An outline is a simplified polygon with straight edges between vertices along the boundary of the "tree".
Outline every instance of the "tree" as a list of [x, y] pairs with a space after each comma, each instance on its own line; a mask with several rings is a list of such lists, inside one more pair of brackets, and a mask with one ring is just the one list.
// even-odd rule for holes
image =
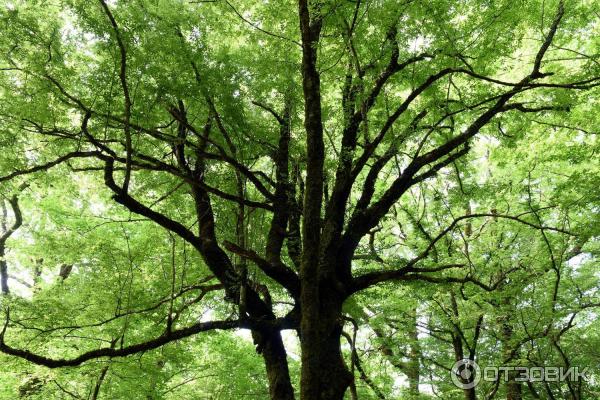
[[[486, 270], [494, 279], [488, 283], [469, 271], [471, 266], [452, 254], [440, 258], [438, 247], [460, 240], [455, 231], [469, 220], [503, 220], [543, 232], [546, 242], [568, 240], [571, 232], [539, 217], [540, 209], [496, 211], [501, 207], [473, 210], [452, 219], [433, 236], [414, 223], [421, 245], [390, 266], [378, 252], [388, 240], [378, 229], [388, 230], [397, 205], [418, 189], [428, 204], [440, 197], [458, 204], [448, 191], [423, 188], [444, 170], [471, 170], [477, 161], [471, 151], [481, 137], [494, 137], [505, 147], [527, 137], [527, 131], [563, 118], [562, 129], [577, 129], [578, 117], [595, 98], [600, 80], [596, 43], [590, 37], [598, 28], [593, 16], [597, 6], [572, 2], [448, 2], [299, 1], [295, 3], [252, 2], [239, 7], [231, 2], [125, 1], [91, 3], [74, 1], [5, 3], [1, 18], [6, 30], [1, 34], [2, 141], [12, 150], [2, 156], [0, 183], [35, 179], [33, 192], [69, 195], [88, 187], [87, 194], [75, 196], [84, 203], [78, 223], [93, 227], [93, 210], [106, 215], [111, 242], [98, 249], [91, 239], [55, 264], [81, 266], [78, 280], [94, 274], [93, 265], [114, 265], [114, 274], [127, 273], [129, 285], [113, 292], [106, 306], [95, 309], [102, 323], [58, 323], [36, 328], [43, 333], [84, 330], [118, 321], [104, 332], [106, 346], [78, 340], [81, 351], [60, 353], [10, 343], [10, 331], [23, 325], [27, 313], [9, 299], [0, 340], [0, 352], [51, 368], [77, 366], [95, 359], [132, 356], [209, 331], [249, 329], [265, 365], [271, 399], [293, 399], [295, 395], [281, 332], [294, 329], [299, 334], [301, 355], [300, 399], [342, 399], [354, 378], [345, 364], [343, 351], [344, 305], [349, 298], [384, 283], [421, 281], [427, 287], [455, 283], [495, 292], [517, 267]], [[199, 320], [194, 313], [205, 297], [212, 299], [215, 319]], [[32, 230], [43, 240], [53, 236], [41, 225]], [[101, 275], [93, 277], [108, 286], [121, 280]], [[144, 298], [145, 307], [135, 310], [127, 300]], [[152, 260], [172, 270], [161, 274], [151, 268]], [[178, 284], [178, 267], [194, 269]], [[519, 127], [510, 137], [502, 126]], [[211, 296], [221, 292], [226, 304]]]

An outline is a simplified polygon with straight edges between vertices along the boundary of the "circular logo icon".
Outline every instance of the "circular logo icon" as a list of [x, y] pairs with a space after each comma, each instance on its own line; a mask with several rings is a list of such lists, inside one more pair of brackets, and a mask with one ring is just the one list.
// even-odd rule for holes
[[468, 359], [464, 359], [455, 363], [452, 368], [451, 373], [452, 382], [458, 387], [464, 389], [470, 389], [476, 386], [479, 382], [481, 378], [481, 369], [475, 361]]

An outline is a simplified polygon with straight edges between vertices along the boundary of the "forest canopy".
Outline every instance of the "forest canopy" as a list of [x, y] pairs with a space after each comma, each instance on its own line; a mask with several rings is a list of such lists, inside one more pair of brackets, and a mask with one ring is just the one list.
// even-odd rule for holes
[[266, 399], [277, 400], [436, 399], [579, 400], [600, 398], [600, 173], [600, 3], [592, 0], [280, 0], [0, 0], [0, 399]]

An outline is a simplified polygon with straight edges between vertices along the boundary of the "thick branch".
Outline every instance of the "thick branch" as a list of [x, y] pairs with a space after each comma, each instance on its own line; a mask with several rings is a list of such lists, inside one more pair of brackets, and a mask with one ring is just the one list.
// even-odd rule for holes
[[240, 256], [253, 262], [268, 276], [289, 290], [292, 296], [296, 297], [299, 295], [300, 283], [297, 275], [289, 268], [282, 263], [272, 263], [261, 257], [254, 251], [242, 248], [230, 242], [224, 242], [224, 247], [228, 250]]

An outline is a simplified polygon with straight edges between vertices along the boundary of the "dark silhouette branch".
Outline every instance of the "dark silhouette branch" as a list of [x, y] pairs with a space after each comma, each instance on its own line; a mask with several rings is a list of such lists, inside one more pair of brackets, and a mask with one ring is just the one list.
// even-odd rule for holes
[[86, 352], [76, 357], [69, 359], [56, 359], [37, 354], [30, 351], [16, 348], [6, 344], [4, 339], [6, 328], [6, 324], [0, 336], [0, 352], [9, 355], [21, 358], [35, 364], [53, 368], [78, 366], [87, 361], [104, 357], [114, 358], [117, 357], [124, 357], [135, 354], [152, 350], [158, 348], [174, 341], [180, 340], [199, 333], [212, 330], [229, 330], [237, 328], [244, 327], [243, 323], [237, 320], [229, 321], [220, 321], [200, 322], [185, 328], [173, 330], [163, 335], [151, 340], [117, 349], [113, 348], [102, 348]]
[[54, 160], [44, 164], [35, 166], [27, 169], [17, 170], [7, 175], [0, 177], [0, 182], [8, 181], [14, 178], [19, 176], [31, 174], [36, 172], [45, 171], [51, 168], [69, 160], [75, 158], [83, 158], [96, 157], [102, 154], [97, 151], [75, 151], [66, 154]]
[[105, 13], [109, 19], [115, 35], [119, 50], [120, 56], [120, 66], [119, 77], [122, 88], [124, 100], [124, 130], [126, 141], [126, 164], [125, 175], [123, 183], [123, 191], [127, 193], [131, 175], [132, 147], [132, 142], [130, 129], [131, 109], [132, 103], [130, 98], [126, 75], [127, 63], [127, 56], [125, 48], [118, 25], [110, 9], [104, 0], [99, 0]]

